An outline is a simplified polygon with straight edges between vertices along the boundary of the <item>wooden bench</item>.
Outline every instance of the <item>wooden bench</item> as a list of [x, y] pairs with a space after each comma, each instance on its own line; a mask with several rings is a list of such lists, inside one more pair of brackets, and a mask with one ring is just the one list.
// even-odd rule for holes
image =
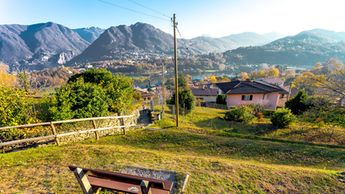
[[69, 170], [73, 171], [84, 194], [89, 194], [98, 193], [102, 189], [104, 189], [131, 194], [171, 194], [173, 187], [173, 182], [168, 180], [161, 180], [132, 175], [120, 173], [111, 172], [102, 170], [89, 169], [85, 168], [79, 168], [75, 166], [69, 166]]

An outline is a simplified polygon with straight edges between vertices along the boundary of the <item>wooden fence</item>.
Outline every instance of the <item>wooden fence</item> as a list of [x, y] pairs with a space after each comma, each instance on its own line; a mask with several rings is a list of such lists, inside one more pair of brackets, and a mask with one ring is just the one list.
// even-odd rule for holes
[[[132, 122], [128, 124], [125, 123], [125, 119], [128, 118], [136, 119], [134, 115], [129, 115], [125, 116], [117, 116], [99, 117], [89, 118], [75, 119], [58, 121], [46, 122], [42, 123], [30, 124], [14, 126], [0, 127], [0, 132], [10, 129], [30, 128], [37, 127], [41, 126], [50, 127], [51, 131], [51, 135], [47, 135], [43, 136], [27, 138], [23, 139], [9, 141], [3, 142], [0, 141], [0, 148], [7, 146], [11, 146], [21, 144], [36, 142], [47, 141], [45, 142], [51, 141], [55, 141], [56, 145], [60, 145], [59, 138], [68, 136], [77, 135], [88, 133], [94, 133], [97, 140], [99, 139], [99, 132], [102, 131], [114, 129], [120, 129], [124, 135], [126, 132], [126, 128], [135, 126], [137, 122]], [[74, 123], [81, 122], [84, 121], [92, 121], [92, 128], [90, 129], [81, 130], [61, 133], [56, 129], [56, 125], [66, 123]], [[111, 119], [119, 119], [119, 125], [115, 125], [104, 127], [97, 127], [96, 122], [98, 120], [108, 120]]]

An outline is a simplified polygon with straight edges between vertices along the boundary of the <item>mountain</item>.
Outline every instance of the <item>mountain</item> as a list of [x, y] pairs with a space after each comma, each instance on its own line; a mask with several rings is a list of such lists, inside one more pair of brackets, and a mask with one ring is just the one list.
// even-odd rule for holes
[[39, 68], [54, 66], [65, 63], [78, 54], [90, 44], [80, 37], [77, 33], [66, 27], [52, 22], [48, 22], [46, 23], [42, 23], [30, 25], [0, 25], [0, 61], [10, 65], [12, 70], [16, 70], [24, 68], [34, 69]]
[[[151, 25], [143, 23], [137, 23], [129, 26], [123, 25], [115, 27], [111, 27], [103, 32], [98, 39], [93, 42], [85, 51], [71, 61], [71, 63], [82, 62], [97, 61], [111, 59], [130, 58], [143, 57], [147, 57], [147, 55], [156, 56], [167, 54], [172, 54], [173, 50], [173, 38], [170, 34], [166, 33], [155, 27]], [[185, 40], [179, 40], [179, 45], [181, 48], [181, 53], [191, 52], [192, 53], [199, 53], [198, 49], [191, 49], [187, 51]]]
[[202, 53], [223, 52], [231, 49], [237, 48], [238, 44], [235, 42], [231, 40], [227, 40], [222, 38], [215, 38], [203, 36], [201, 36], [199, 37], [193, 38], [189, 40], [185, 40], [188, 45], [193, 48], [196, 48], [201, 51], [199, 52]]
[[253, 32], [243, 32], [245, 33], [235, 34], [219, 38], [215, 38], [204, 36], [193, 38], [187, 41], [187, 42], [191, 47], [198, 48], [201, 52], [205, 53], [214, 52], [223, 52], [229, 50], [235, 49], [240, 47], [251, 46], [256, 46], [263, 45], [278, 39], [282, 36], [276, 33], [270, 33], [261, 35]]
[[[159, 55], [171, 55], [173, 51], [173, 37], [169, 34], [162, 31], [149, 24], [141, 23], [137, 23], [129, 26], [123, 25], [110, 28], [106, 30], [81, 54], [72, 60], [71, 63], [79, 63], [112, 59], [119, 59], [145, 57], [156, 57]], [[241, 46], [264, 44], [270, 41], [273, 36], [266, 36], [253, 33], [243, 33], [241, 34], [219, 38], [214, 38], [202, 36], [191, 39], [179, 39], [178, 41], [179, 53], [183, 55], [186, 54], [190, 55], [197, 54], [201, 54], [219, 52], [223, 52], [227, 50], [237, 48]]]
[[266, 44], [278, 39], [279, 38], [283, 37], [282, 36], [276, 33], [272, 33], [264, 34], [263, 35], [252, 32], [245, 32], [243, 33], [230, 35], [225, 37], [222, 37], [222, 40], [227, 41], [231, 41], [235, 43], [236, 44], [235, 46], [236, 48], [240, 47], [251, 46], [257, 46]]
[[88, 28], [82, 28], [74, 29], [72, 30], [79, 34], [79, 36], [83, 38], [85, 40], [91, 44], [93, 42], [104, 32], [104, 29], [103, 29], [96, 27], [92, 27]]
[[277, 40], [262, 46], [246, 47], [236, 49], [225, 52], [224, 55], [228, 63], [233, 64], [257, 64], [261, 63], [276, 64], [284, 64], [297, 65], [312, 66], [317, 62], [324, 61], [334, 57], [345, 61], [345, 32], [336, 32], [318, 29], [308, 31], [304, 31], [294, 36], [290, 36], [283, 38]]

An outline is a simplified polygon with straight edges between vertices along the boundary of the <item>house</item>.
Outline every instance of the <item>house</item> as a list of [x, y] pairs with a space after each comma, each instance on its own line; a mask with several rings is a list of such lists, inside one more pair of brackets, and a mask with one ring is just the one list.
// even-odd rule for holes
[[218, 89], [206, 88], [191, 88], [191, 90], [193, 94], [198, 102], [216, 102], [216, 100], [218, 93]]
[[227, 107], [229, 108], [242, 105], [251, 104], [259, 104], [263, 106], [268, 109], [275, 109], [278, 107], [283, 107], [287, 101], [288, 93], [286, 90], [279, 86], [262, 81], [237, 81], [218, 83], [214, 84], [218, 89], [218, 94], [225, 94], [227, 97], [226, 101], [227, 103]]
[[138, 89], [137, 87], [133, 89], [141, 94], [141, 99], [142, 97], [143, 102], [148, 103], [152, 101], [153, 99], [154, 101], [155, 95], [153, 92], [149, 92], [147, 89], [143, 89], [139, 88]]

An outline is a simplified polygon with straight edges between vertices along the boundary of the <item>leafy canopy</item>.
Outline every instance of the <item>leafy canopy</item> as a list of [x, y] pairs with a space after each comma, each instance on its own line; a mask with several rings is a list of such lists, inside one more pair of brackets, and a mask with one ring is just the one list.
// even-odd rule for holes
[[52, 120], [60, 120], [76, 118], [96, 117], [100, 116], [104, 116], [108, 114], [108, 109], [109, 107], [108, 102], [109, 100], [101, 86], [96, 84], [90, 83], [85, 83], [83, 78], [78, 78], [75, 82], [71, 82], [67, 84], [60, 88], [52, 99], [53, 105], [50, 109], [52, 116]]
[[56, 119], [91, 117], [102, 116], [113, 113], [121, 114], [126, 112], [132, 105], [134, 91], [132, 86], [133, 84], [132, 79], [128, 77], [120, 75], [114, 75], [110, 72], [104, 69], [92, 69], [86, 71], [83, 73], [72, 76], [66, 85], [59, 89], [55, 96], [55, 105], [51, 110]]
[[24, 90], [16, 89], [17, 88], [0, 87], [0, 126], [8, 126], [24, 124], [33, 123], [37, 121], [31, 106], [26, 97], [26, 93]]

